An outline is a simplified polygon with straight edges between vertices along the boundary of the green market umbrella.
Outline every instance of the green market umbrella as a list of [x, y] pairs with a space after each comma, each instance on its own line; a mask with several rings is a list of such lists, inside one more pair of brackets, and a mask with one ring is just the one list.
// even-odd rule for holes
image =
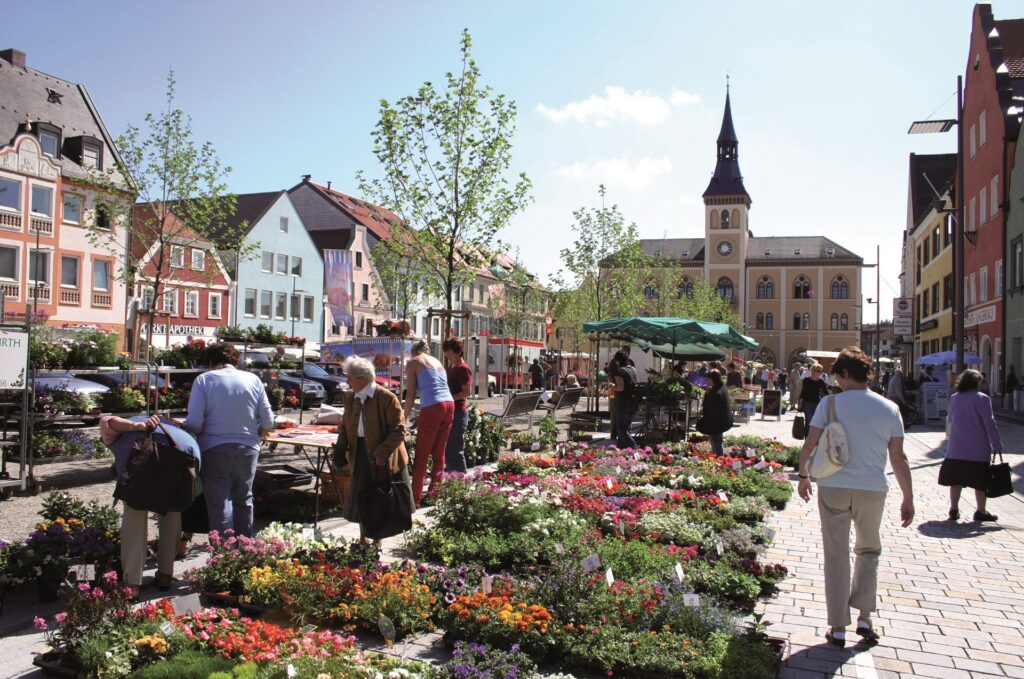
[[632, 317], [585, 323], [583, 327], [584, 332], [600, 335], [619, 340], [633, 342], [640, 340], [656, 345], [668, 345], [699, 344], [743, 350], [755, 350], [758, 345], [756, 341], [743, 335], [727, 324], [674, 317]]
[[675, 360], [700, 361], [713, 360], [724, 360], [727, 355], [712, 345], [697, 343], [691, 343], [675, 345], [667, 344], [655, 344], [642, 340], [635, 340], [634, 344], [644, 351], [651, 351], [655, 356], [666, 359]]

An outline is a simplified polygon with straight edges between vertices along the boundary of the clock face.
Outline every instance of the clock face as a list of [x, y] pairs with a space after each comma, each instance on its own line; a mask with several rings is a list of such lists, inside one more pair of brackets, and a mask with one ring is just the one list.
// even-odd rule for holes
[[727, 241], [723, 241], [718, 244], [717, 248], [718, 252], [721, 256], [725, 257], [730, 255], [732, 251], [732, 245]]

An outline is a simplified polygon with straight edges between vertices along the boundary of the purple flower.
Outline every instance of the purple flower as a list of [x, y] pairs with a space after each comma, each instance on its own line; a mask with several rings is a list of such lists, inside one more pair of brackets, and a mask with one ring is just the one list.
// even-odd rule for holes
[[456, 595], [451, 592], [445, 594], [444, 601], [445, 599], [446, 604], [450, 604], [454, 603], [456, 599]]

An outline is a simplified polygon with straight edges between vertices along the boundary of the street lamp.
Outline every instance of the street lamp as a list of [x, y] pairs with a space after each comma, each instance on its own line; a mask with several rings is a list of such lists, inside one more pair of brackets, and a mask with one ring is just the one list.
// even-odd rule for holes
[[956, 214], [953, 243], [954, 249], [954, 306], [953, 310], [954, 330], [954, 344], [956, 352], [956, 374], [962, 373], [965, 367], [964, 359], [965, 319], [964, 290], [963, 284], [965, 267], [964, 252], [964, 167], [963, 140], [963, 99], [962, 76], [957, 75], [957, 116], [955, 120], [914, 121], [908, 131], [909, 134], [945, 133], [955, 126], [957, 130], [957, 167]]
[[291, 311], [291, 331], [290, 336], [295, 337], [295, 324], [297, 319], [296, 298], [297, 293], [304, 293], [308, 291], [296, 288], [298, 277], [293, 275], [293, 283], [292, 292], [290, 300], [292, 308]]

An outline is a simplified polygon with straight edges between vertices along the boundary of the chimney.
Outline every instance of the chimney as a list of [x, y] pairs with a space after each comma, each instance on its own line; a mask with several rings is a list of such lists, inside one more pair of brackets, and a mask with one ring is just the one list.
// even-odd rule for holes
[[330, 190], [331, 190], [331, 186], [332, 182], [329, 180], [328, 179], [327, 185], [327, 189]]
[[24, 52], [13, 48], [9, 48], [4, 50], [0, 51], [0, 58], [19, 68], [26, 68], [26, 56]]
[[311, 179], [311, 175], [309, 174], [306, 174], [302, 175], [302, 181], [305, 182], [309, 182]]

